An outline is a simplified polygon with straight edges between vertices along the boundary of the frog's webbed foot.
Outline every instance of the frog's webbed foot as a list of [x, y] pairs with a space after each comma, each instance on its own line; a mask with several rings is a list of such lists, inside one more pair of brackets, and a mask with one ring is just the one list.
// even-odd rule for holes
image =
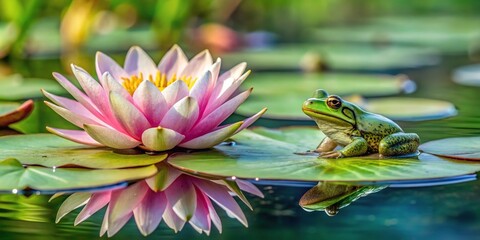
[[324, 152], [320, 153], [319, 158], [336, 158], [334, 159], [342, 158], [343, 156], [343, 154], [339, 151], [327, 151], [329, 152]]

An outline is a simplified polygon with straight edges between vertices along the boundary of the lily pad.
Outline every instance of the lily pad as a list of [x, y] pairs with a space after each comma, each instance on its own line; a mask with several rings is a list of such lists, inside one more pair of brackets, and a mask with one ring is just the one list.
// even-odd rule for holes
[[462, 17], [433, 17], [429, 16], [415, 17], [410, 16], [408, 17], [387, 17], [379, 18], [368, 21], [364, 24], [355, 26], [350, 25], [346, 26], [324, 27], [313, 31], [314, 38], [322, 41], [333, 42], [346, 42], [382, 44], [394, 43], [413, 44], [423, 46], [434, 47], [442, 52], [447, 54], [466, 53], [473, 42], [477, 41], [480, 37], [480, 30], [477, 28], [480, 23], [480, 18]]
[[158, 171], [154, 165], [143, 167], [123, 169], [107, 169], [98, 170], [74, 168], [49, 168], [37, 166], [29, 166], [25, 167], [16, 159], [11, 158], [0, 161], [0, 191], [7, 191], [28, 189], [41, 190], [59, 190], [76, 189], [96, 187], [115, 184], [120, 182], [146, 178], [155, 174]]
[[426, 143], [422, 144], [419, 149], [424, 152], [440, 156], [451, 158], [467, 160], [480, 160], [480, 137], [461, 137], [457, 138], [449, 138], [431, 141]]
[[27, 165], [39, 165], [47, 167], [67, 167], [76, 166], [88, 168], [103, 169], [113, 169], [151, 165], [163, 161], [167, 156], [167, 154], [151, 155], [133, 152], [117, 153], [108, 148], [95, 148], [72, 142], [51, 134], [31, 134], [29, 135], [16, 135], [0, 137], [0, 159], [15, 158], [21, 163]]
[[310, 120], [301, 110], [302, 103], [311, 96], [315, 90], [321, 88], [326, 90], [330, 93], [342, 96], [347, 96], [351, 94], [358, 94], [369, 97], [398, 94], [403, 92], [408, 93], [415, 90], [415, 83], [404, 76], [377, 75], [361, 74], [296, 74], [292, 73], [286, 74], [254, 74], [246, 85], [255, 89], [249, 99], [242, 104], [235, 112], [241, 115], [248, 116], [256, 113], [256, 109], [267, 107], [269, 110], [262, 116], [265, 118], [276, 119], [299, 120]]
[[[245, 116], [254, 115], [259, 108], [267, 107], [268, 111], [261, 117], [266, 119], [283, 120], [312, 121], [301, 110], [302, 103], [311, 96], [314, 90], [322, 88], [331, 94], [346, 96], [350, 94], [361, 95], [369, 97], [390, 95], [403, 92], [411, 92], [415, 87], [414, 82], [402, 76], [396, 77], [381, 75], [330, 74], [315, 74], [311, 75], [289, 74], [256, 74], [247, 84], [254, 87], [251, 97], [238, 108], [236, 113]], [[413, 121], [439, 119], [454, 116], [457, 112], [455, 107], [452, 103], [440, 100], [417, 98], [395, 97], [366, 99], [350, 98], [349, 100], [369, 111], [384, 115], [394, 120]]]
[[475, 65], [470, 65], [458, 68], [454, 71], [453, 76], [453, 81], [459, 84], [471, 86], [480, 86], [480, 64], [473, 64]]
[[64, 94], [66, 91], [57, 83], [53, 80], [48, 79], [30, 78], [24, 78], [20, 75], [16, 74], [0, 78], [0, 89], [3, 89], [0, 92], [0, 100], [12, 101], [43, 97], [40, 89], [44, 89], [49, 92], [57, 94]]
[[394, 182], [398, 181], [435, 179], [451, 177], [474, 173], [480, 170], [480, 163], [464, 161], [457, 161], [422, 153], [418, 158], [390, 158], [382, 159], [367, 157], [361, 157], [337, 159], [318, 159], [317, 154], [301, 155], [295, 153], [314, 149], [325, 136], [315, 128], [305, 127], [291, 127], [277, 130], [258, 128], [243, 131], [232, 138], [235, 144], [226, 144], [218, 146], [211, 150], [185, 154], [180, 152], [169, 157], [169, 163], [183, 171], [205, 176], [219, 176], [227, 178], [235, 177], [245, 179], [311, 181], [364, 182]]
[[309, 69], [312, 62], [317, 62], [324, 63], [328, 68], [336, 70], [386, 71], [432, 65], [438, 64], [439, 59], [438, 54], [432, 49], [410, 46], [385, 46], [363, 45], [341, 44], [319, 44], [315, 45], [283, 45], [270, 49], [248, 50], [222, 55], [223, 67], [231, 67], [237, 63], [245, 61], [248, 62], [250, 68], [257, 70], [288, 70]]

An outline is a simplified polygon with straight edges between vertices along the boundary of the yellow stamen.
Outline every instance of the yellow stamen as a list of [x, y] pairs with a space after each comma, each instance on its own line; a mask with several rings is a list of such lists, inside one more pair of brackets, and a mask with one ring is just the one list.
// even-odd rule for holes
[[168, 81], [167, 79], [167, 75], [158, 71], [157, 71], [155, 75], [150, 74], [145, 79], [142, 72], [137, 75], [133, 75], [129, 77], [122, 77], [123, 82], [122, 83], [123, 87], [132, 95], [138, 87], [142, 81], [147, 80], [151, 82], [160, 90], [164, 89], [174, 82], [179, 80], [183, 81], [187, 85], [190, 90], [195, 83], [197, 79], [190, 76], [184, 76], [178, 77], [174, 74]]

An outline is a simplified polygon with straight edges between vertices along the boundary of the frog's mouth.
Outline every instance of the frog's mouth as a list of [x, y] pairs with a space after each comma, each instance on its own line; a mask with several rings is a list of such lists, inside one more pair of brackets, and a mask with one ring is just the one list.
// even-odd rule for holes
[[355, 120], [349, 121], [346, 120], [333, 115], [328, 114], [323, 112], [316, 111], [316, 110], [303, 107], [302, 109], [306, 115], [307, 115], [313, 118], [317, 118], [330, 122], [334, 122], [340, 124], [348, 124], [354, 126], [356, 125]]

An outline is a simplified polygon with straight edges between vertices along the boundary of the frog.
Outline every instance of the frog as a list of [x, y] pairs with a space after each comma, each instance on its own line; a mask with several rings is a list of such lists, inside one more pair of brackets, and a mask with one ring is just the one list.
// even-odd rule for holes
[[[343, 99], [336, 95], [329, 95], [324, 89], [317, 89], [312, 98], [307, 99], [302, 106], [302, 111], [316, 122], [317, 126], [326, 136], [312, 152], [319, 153], [319, 158], [337, 158], [354, 157], [377, 153], [382, 157], [389, 157], [401, 155], [411, 155], [417, 153], [420, 142], [419, 136], [415, 133], [405, 133], [398, 124], [386, 117], [378, 114], [369, 112], [354, 104]], [[337, 150], [337, 146], [344, 147]]]

